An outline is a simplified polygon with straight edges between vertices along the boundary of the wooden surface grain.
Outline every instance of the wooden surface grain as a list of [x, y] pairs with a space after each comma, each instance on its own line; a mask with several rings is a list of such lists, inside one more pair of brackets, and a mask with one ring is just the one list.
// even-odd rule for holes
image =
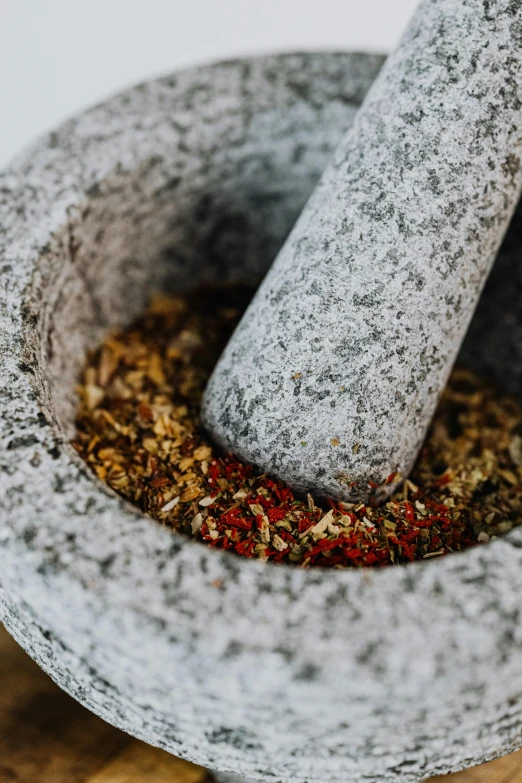
[[[87, 711], [59, 689], [0, 627], [0, 783], [211, 783], [211, 775], [204, 769], [181, 760], [132, 738], [107, 724]], [[522, 783], [522, 751], [497, 761], [456, 774], [432, 779], [431, 783]]]

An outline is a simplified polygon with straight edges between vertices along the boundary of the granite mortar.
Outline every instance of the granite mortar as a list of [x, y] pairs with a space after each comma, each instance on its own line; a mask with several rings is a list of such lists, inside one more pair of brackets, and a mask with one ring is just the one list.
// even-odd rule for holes
[[[485, 761], [520, 747], [522, 727], [522, 627], [519, 598], [522, 587], [522, 530], [484, 547], [441, 560], [368, 572], [324, 572], [265, 566], [190, 542], [150, 522], [97, 481], [69, 445], [75, 406], [74, 384], [85, 353], [110, 327], [131, 322], [154, 290], [180, 290], [204, 281], [259, 281], [266, 272], [383, 62], [380, 56], [326, 53], [289, 55], [223, 63], [179, 73], [135, 87], [75, 117], [22, 153], [0, 177], [0, 615], [10, 632], [59, 685], [104, 719], [141, 739], [209, 767], [264, 782], [305, 783], [409, 783]], [[476, 370], [492, 372], [515, 393], [522, 393], [522, 315], [518, 304], [522, 287], [522, 212], [518, 212], [485, 290], [463, 356]]]

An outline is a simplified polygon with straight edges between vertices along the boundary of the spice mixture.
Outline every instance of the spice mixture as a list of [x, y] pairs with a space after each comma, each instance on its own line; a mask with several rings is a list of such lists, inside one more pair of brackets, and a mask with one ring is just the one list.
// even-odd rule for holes
[[[251, 296], [251, 290], [237, 288], [190, 293], [182, 297], [156, 297], [143, 317], [128, 329], [111, 334], [100, 348], [89, 355], [79, 390], [80, 401], [75, 447], [101, 480], [162, 524], [213, 546], [252, 558], [301, 566], [344, 567], [377, 566], [435, 557], [486, 542], [522, 523], [522, 409], [518, 403], [464, 369], [454, 370], [413, 473], [386, 503], [361, 504], [322, 502], [296, 496], [286, 485], [217, 450], [199, 425], [199, 406], [207, 378]], [[298, 377], [298, 368], [290, 368], [289, 377]]]

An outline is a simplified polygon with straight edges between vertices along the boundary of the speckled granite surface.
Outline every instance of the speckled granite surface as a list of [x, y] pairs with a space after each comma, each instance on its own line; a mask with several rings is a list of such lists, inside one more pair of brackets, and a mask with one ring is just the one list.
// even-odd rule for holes
[[346, 499], [366, 498], [376, 493], [367, 482], [384, 485], [390, 473], [408, 474], [419, 449], [522, 188], [522, 4], [506, 0], [423, 0], [398, 48], [390, 58], [340, 146], [229, 345], [208, 386], [204, 403], [204, 420], [217, 440], [232, 451], [301, 489]]
[[[17, 640], [62, 687], [103, 718], [151, 743], [208, 766], [272, 783], [417, 783], [421, 778], [474, 764], [520, 747], [522, 727], [522, 530], [481, 549], [450, 558], [375, 572], [308, 572], [250, 562], [187, 541], [149, 522], [97, 482], [66, 443], [72, 415], [71, 388], [84, 351], [112, 324], [131, 320], [153, 288], [187, 286], [202, 280], [258, 280], [266, 271], [382, 62], [381, 58], [338, 54], [277, 57], [198, 69], [140, 86], [72, 120], [22, 154], [0, 180], [0, 617]], [[498, 300], [492, 290], [478, 334], [488, 331], [490, 349], [510, 343], [511, 332], [495, 330], [507, 306], [520, 331], [519, 296]], [[513, 228], [504, 270], [520, 267], [520, 216]], [[519, 339], [510, 353], [522, 368]]]

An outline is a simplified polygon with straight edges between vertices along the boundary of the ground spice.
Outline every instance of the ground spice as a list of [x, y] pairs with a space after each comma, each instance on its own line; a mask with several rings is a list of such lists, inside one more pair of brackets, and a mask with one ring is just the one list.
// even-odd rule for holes
[[[522, 409], [517, 402], [462, 368], [454, 370], [413, 473], [387, 503], [360, 504], [325, 502], [298, 497], [285, 485], [218, 451], [199, 426], [199, 407], [206, 380], [252, 294], [243, 288], [156, 297], [143, 317], [126, 330], [110, 334], [100, 348], [89, 355], [78, 391], [80, 399], [75, 447], [99, 478], [160, 523], [219, 548], [252, 558], [307, 567], [342, 567], [379, 566], [435, 557], [490, 541], [522, 522]], [[360, 444], [352, 445], [356, 454]]]

